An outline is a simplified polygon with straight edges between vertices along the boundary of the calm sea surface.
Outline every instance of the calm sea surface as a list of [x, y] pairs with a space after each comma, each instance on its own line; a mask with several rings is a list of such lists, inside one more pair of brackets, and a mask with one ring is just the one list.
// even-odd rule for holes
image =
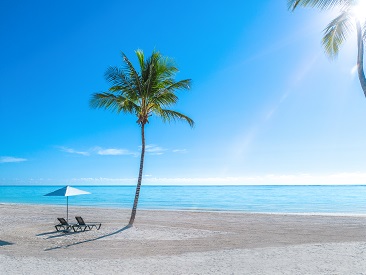
[[[255, 212], [288, 213], [337, 213], [366, 214], [366, 186], [142, 186], [138, 208], [144, 209], [189, 210], [230, 211]], [[69, 197], [69, 205], [120, 208], [131, 208], [134, 198], [135, 186], [72, 186], [92, 193], [93, 194]], [[65, 197], [49, 197], [43, 196], [63, 186], [0, 186], [0, 203], [46, 204], [53, 205], [63, 205], [67, 202]]]

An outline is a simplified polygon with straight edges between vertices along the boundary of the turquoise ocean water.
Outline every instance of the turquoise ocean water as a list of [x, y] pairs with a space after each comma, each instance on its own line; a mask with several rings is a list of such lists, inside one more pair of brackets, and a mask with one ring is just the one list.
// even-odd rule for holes
[[[231, 211], [273, 213], [333, 213], [366, 214], [366, 186], [354, 186], [349, 186], [142, 186], [138, 208], [145, 209], [188, 210], [221, 211]], [[79, 206], [122, 208], [131, 208], [134, 198], [135, 186], [72, 186], [92, 193], [89, 195], [85, 195], [69, 197], [69, 204]], [[43, 196], [63, 186], [0, 186], [0, 203], [44, 204], [53, 205], [64, 205], [67, 200], [63, 197], [49, 197]]]

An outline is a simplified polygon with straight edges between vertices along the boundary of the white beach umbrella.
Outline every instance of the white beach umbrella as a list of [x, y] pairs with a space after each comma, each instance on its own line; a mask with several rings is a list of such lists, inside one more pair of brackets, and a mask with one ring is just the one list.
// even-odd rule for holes
[[67, 222], [68, 220], [68, 197], [70, 196], [74, 196], [88, 194], [92, 194], [89, 192], [85, 191], [75, 188], [69, 186], [65, 186], [65, 187], [59, 189], [45, 195], [46, 196], [65, 196], [67, 199]]

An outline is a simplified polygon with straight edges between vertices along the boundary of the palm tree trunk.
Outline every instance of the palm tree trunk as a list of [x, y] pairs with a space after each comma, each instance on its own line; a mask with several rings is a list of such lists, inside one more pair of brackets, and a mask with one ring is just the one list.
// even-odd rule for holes
[[363, 89], [366, 98], [366, 80], [363, 67], [363, 57], [364, 49], [362, 31], [361, 26], [359, 21], [357, 19], [356, 21], [357, 37], [358, 47], [357, 66], [358, 71], [358, 75], [362, 89]]
[[138, 201], [139, 197], [141, 184], [142, 180], [143, 168], [144, 160], [145, 148], [145, 144], [144, 123], [142, 123], [141, 126], [141, 131], [142, 145], [141, 152], [140, 165], [138, 181], [136, 188], [135, 197], [131, 215], [130, 220], [128, 225], [131, 226], [133, 226], [136, 214]]

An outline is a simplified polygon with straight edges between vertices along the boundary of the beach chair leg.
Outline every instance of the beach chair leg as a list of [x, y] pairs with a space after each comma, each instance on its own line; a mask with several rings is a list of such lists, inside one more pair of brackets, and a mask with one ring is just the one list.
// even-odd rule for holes
[[70, 233], [70, 229], [65, 229], [61, 232], [66, 233]]
[[75, 232], [83, 231], [81, 230], [83, 229], [79, 226], [73, 226], [74, 233]]

